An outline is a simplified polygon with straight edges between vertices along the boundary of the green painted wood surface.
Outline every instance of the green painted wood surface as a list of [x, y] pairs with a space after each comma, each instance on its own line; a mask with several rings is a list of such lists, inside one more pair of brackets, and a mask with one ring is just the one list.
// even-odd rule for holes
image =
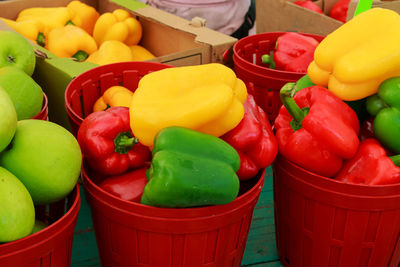
[[[265, 182], [258, 201], [254, 211], [253, 216], [245, 251], [242, 262], [242, 266], [261, 267], [277, 267], [282, 266], [279, 261], [276, 249], [275, 240], [274, 215], [273, 206], [272, 175], [272, 167], [266, 168]], [[100, 266], [100, 262], [96, 242], [91, 216], [90, 208], [82, 184], [81, 187], [81, 206], [76, 227], [74, 232], [74, 236], [71, 263], [72, 267], [96, 267]]]

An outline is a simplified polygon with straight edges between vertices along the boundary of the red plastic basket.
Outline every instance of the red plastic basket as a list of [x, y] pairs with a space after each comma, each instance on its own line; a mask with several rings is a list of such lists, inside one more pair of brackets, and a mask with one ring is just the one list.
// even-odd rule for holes
[[76, 135], [80, 125], [85, 117], [92, 112], [93, 105], [98, 98], [111, 86], [120, 85], [125, 87], [132, 91], [136, 90], [139, 81], [145, 74], [173, 66], [159, 63], [147, 62], [121, 62], [101, 66], [91, 69], [75, 77], [68, 85], [65, 91], [65, 106], [71, 126], [73, 134]]
[[[244, 81], [251, 92], [254, 96], [257, 103], [266, 113], [270, 121], [273, 122], [279, 111], [281, 104], [279, 93], [282, 86], [288, 82], [295, 82], [306, 73], [299, 73], [283, 71], [268, 68], [261, 62], [261, 55], [268, 54], [274, 49], [277, 38], [286, 32], [267, 32], [248, 36], [237, 41], [233, 47], [233, 55], [234, 69], [238, 77]], [[319, 41], [320, 41], [325, 37], [311, 34], [303, 34], [303, 35], [312, 37]]]
[[48, 99], [45, 93], [43, 93], [43, 102], [41, 111], [35, 116], [31, 119], [45, 120], [48, 120]]
[[193, 267], [200, 266], [218, 267], [223, 266], [240, 266], [242, 259], [254, 209], [259, 197], [264, 181], [265, 170], [259, 175], [258, 179], [254, 178], [252, 187], [229, 204], [205, 207], [181, 209], [172, 209], [151, 207], [137, 203], [125, 201], [114, 196], [101, 189], [89, 178], [91, 174], [83, 167], [82, 172], [82, 181], [87, 194], [92, 213], [93, 223], [102, 266], [119, 266], [124, 267], [139, 266], [154, 267], [163, 266], [168, 267], [189, 266]]
[[281, 262], [286, 266], [306, 266], [310, 267], [329, 266], [399, 266], [400, 262], [400, 184], [380, 186], [371, 186], [348, 184], [315, 174], [307, 171], [279, 155], [273, 165], [274, 177], [274, 192], [275, 220], [277, 247]]
[[30, 267], [46, 266], [49, 267], [70, 267], [73, 236], [73, 231], [75, 227], [80, 206], [80, 200], [79, 185], [64, 199], [58, 202], [45, 206], [35, 206], [36, 218], [49, 223], [45, 229], [21, 239], [8, 243], [0, 244], [0, 266], [9, 267], [19, 266]]

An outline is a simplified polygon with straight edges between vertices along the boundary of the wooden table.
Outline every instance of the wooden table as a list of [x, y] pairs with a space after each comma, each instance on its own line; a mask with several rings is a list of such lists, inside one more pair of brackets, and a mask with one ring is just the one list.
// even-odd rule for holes
[[[272, 175], [272, 167], [266, 168], [265, 182], [257, 204], [255, 208], [245, 251], [242, 262], [242, 266], [263, 267], [278, 267], [282, 266], [279, 260], [276, 249], [275, 240], [274, 215], [273, 204]], [[76, 227], [74, 233], [71, 263], [71, 267], [96, 267], [100, 266], [100, 262], [96, 244], [96, 241], [92, 223], [90, 209], [82, 185], [81, 187], [81, 206]]]

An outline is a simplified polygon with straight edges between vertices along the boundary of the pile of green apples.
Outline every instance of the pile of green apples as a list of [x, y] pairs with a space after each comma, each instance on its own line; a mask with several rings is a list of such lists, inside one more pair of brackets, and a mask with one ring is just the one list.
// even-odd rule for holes
[[82, 156], [78, 142], [68, 130], [50, 121], [31, 119], [41, 110], [43, 98], [43, 92], [31, 77], [35, 67], [35, 60], [34, 49], [25, 38], [14, 32], [0, 31], [1, 44], [0, 49], [0, 244], [16, 240], [29, 235], [46, 226], [35, 218], [35, 205], [44, 205], [56, 202], [66, 197], [75, 187], [80, 173]]

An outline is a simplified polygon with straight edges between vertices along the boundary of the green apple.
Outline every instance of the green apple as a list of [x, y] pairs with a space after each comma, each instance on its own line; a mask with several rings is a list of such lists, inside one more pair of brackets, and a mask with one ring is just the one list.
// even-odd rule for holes
[[0, 165], [8, 170], [18, 177], [28, 190], [35, 204], [48, 204], [62, 199], [70, 193], [75, 186], [81, 170], [82, 156], [80, 148], [76, 138], [69, 131], [55, 123], [49, 121], [39, 120], [23, 120], [17, 122], [17, 128], [13, 139], [10, 144], [0, 155]]
[[0, 243], [13, 241], [29, 235], [32, 231], [35, 220], [35, 211], [32, 199], [28, 191], [18, 178], [4, 168], [0, 167]]
[[47, 224], [41, 221], [36, 219], [33, 227], [31, 235], [32, 234], [33, 234], [42, 230], [47, 227]]
[[35, 70], [36, 59], [33, 46], [21, 35], [15, 32], [2, 30], [0, 32], [0, 67], [13, 66], [18, 68], [24, 71], [27, 75], [31, 76]]
[[14, 135], [17, 125], [17, 115], [12, 101], [5, 90], [0, 87], [0, 152], [10, 143]]
[[18, 120], [31, 119], [41, 111], [43, 102], [43, 92], [41, 88], [31, 77], [21, 70], [15, 67], [4, 67], [0, 69], [0, 86], [7, 92], [14, 104], [17, 114]]

